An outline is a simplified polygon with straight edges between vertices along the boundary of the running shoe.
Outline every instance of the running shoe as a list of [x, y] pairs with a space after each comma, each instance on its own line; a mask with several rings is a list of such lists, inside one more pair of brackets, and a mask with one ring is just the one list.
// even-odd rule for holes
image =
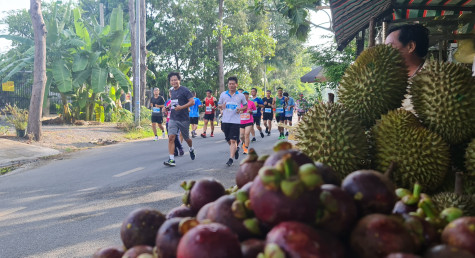
[[174, 156], [178, 156], [178, 151], [176, 149], [174, 152]]
[[286, 136], [290, 135], [289, 134], [288, 130], [285, 135]]
[[238, 146], [237, 148], [234, 156], [236, 160], [237, 159], [239, 158], [239, 152], [240, 148]]
[[243, 154], [248, 154], [248, 148], [245, 146], [243, 146]]
[[211, 133], [210, 137], [214, 137], [214, 135], [215, 134]]
[[260, 133], [261, 138], [264, 138], [264, 134], [265, 133], [261, 132]]
[[176, 166], [175, 160], [169, 159], [169, 160], [163, 163], [163, 164], [167, 166], [174, 167]]
[[265, 130], [265, 134], [266, 132], [268, 135], [269, 131], [267, 127]]
[[226, 163], [226, 165], [231, 166], [233, 163], [233, 161], [230, 157], [229, 159]]
[[251, 141], [252, 142], [256, 142], [257, 141], [255, 137], [253, 137]]
[[154, 141], [158, 141], [158, 136], [155, 136]]
[[162, 138], [165, 139], [165, 132], [162, 132]]
[[268, 131], [267, 136], [270, 136], [272, 134], [269, 132]]
[[192, 137], [193, 138], [197, 137], [196, 136], [195, 132], [192, 131], [191, 133]]
[[206, 133], [202, 133], [200, 136], [203, 138], [206, 138]]
[[190, 154], [191, 160], [195, 160], [195, 156], [194, 149], [189, 152]]
[[184, 151], [183, 148], [180, 148], [179, 151], [179, 155], [182, 156], [184, 155]]

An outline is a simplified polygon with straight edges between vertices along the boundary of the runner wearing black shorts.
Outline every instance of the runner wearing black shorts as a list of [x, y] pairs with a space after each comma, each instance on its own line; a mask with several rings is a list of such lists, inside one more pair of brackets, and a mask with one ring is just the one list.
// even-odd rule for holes
[[[264, 107], [264, 103], [262, 99], [258, 97], [257, 96], [257, 89], [252, 87], [251, 92], [250, 100], [253, 101], [257, 109], [253, 112], [253, 119], [257, 129], [260, 133], [261, 138], [264, 138], [264, 134], [262, 131], [261, 124], [262, 108]], [[251, 142], [255, 142], [256, 141], [255, 134], [254, 125], [251, 131], [252, 138]]]
[[266, 95], [267, 96], [262, 99], [264, 104], [263, 109], [263, 117], [264, 125], [266, 128], [265, 132], [266, 132], [268, 136], [270, 136], [272, 127], [273, 113], [273, 107], [275, 103], [273, 98], [271, 96], [271, 92], [272, 91], [268, 90], [266, 91]]
[[210, 122], [211, 132], [210, 137], [214, 137], [214, 124], [215, 112], [217, 104], [217, 102], [216, 98], [212, 96], [212, 92], [209, 88], [206, 92], [206, 97], [203, 102], [205, 105], [205, 110], [204, 121], [203, 132], [200, 137], [206, 138], [206, 133], [207, 129], [208, 121]]

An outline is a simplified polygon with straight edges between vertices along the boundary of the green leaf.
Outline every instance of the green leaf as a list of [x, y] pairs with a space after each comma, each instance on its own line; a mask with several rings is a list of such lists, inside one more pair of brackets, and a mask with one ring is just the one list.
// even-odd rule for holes
[[97, 93], [104, 92], [106, 84], [106, 80], [108, 75], [108, 73], [107, 69], [103, 68], [93, 68], [92, 71], [91, 82], [91, 86], [94, 93]]
[[109, 91], [109, 98], [110, 98], [115, 101], [116, 99], [116, 91], [115, 87], [111, 87]]
[[0, 35], [0, 38], [3, 38], [9, 40], [18, 42], [22, 44], [33, 46], [34, 46], [34, 40], [27, 38], [19, 36], [13, 35]]
[[123, 40], [125, 35], [124, 36], [124, 31], [114, 31], [110, 36], [109, 43], [110, 41], [111, 48], [111, 52], [113, 56], [119, 55]]
[[121, 8], [119, 6], [118, 8], [114, 8], [110, 16], [110, 26], [112, 31], [123, 31], [123, 12]]
[[110, 72], [114, 77], [114, 78], [122, 89], [124, 89], [125, 92], [128, 92], [129, 88], [130, 85], [131, 87], [131, 83], [127, 76], [121, 71], [117, 68], [116, 67], [112, 67], [110, 68]]
[[80, 48], [86, 45], [86, 44], [83, 40], [79, 39], [70, 39], [63, 43], [66, 47], [67, 48]]
[[74, 75], [74, 78], [73, 83], [74, 87], [79, 87], [83, 85], [83, 84], [87, 79], [91, 77], [91, 70], [87, 69], [89, 70], [84, 70]]
[[21, 60], [21, 62], [16, 66], [3, 78], [2, 82], [6, 82], [7, 81], [14, 75], [18, 72], [25, 68], [27, 66], [33, 64], [34, 60], [34, 56], [30, 56]]
[[91, 44], [90, 36], [89, 33], [84, 24], [81, 20], [81, 10], [80, 8], [76, 8], [73, 10], [74, 18], [74, 24], [76, 32], [77, 37], [78, 36], [86, 42], [86, 45], [90, 46]]
[[61, 59], [56, 61], [53, 63], [53, 67], [52, 74], [53, 72], [53, 77], [57, 85], [58, 89], [61, 93], [66, 93], [72, 91], [72, 78], [71, 71], [68, 69], [64, 60]]
[[75, 72], [81, 71], [85, 69], [88, 63], [88, 58], [80, 54], [76, 54], [74, 57], [73, 65], [72, 67], [72, 71]]

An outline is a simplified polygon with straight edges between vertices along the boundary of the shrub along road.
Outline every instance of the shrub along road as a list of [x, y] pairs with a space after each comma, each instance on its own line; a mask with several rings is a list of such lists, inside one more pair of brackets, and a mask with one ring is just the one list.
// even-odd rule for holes
[[[121, 244], [120, 235], [120, 227], [123, 219], [133, 210], [140, 207], [149, 207], [157, 209], [164, 213], [181, 204], [181, 197], [184, 192], [179, 186], [182, 181], [210, 177], [214, 177], [223, 183], [226, 188], [233, 186], [235, 173], [244, 154], [229, 168], [225, 164], [228, 158], [228, 146], [225, 142], [223, 133], [219, 132], [212, 138], [195, 138], [196, 159], [192, 162], [187, 151], [184, 156], [176, 158], [177, 166], [173, 168], [165, 167], [162, 162], [168, 159], [167, 140], [130, 142], [82, 151], [72, 154], [70, 159], [54, 160], [40, 167], [28, 170], [19, 170], [0, 177], [0, 257], [90, 257], [97, 248]], [[275, 130], [270, 137], [258, 138], [258, 142], [250, 144], [260, 154], [269, 154], [278, 135]]]

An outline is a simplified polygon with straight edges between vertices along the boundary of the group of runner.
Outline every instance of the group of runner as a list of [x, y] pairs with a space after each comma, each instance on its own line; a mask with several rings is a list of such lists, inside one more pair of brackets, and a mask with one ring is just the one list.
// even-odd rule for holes
[[[234, 76], [227, 78], [228, 90], [221, 93], [218, 100], [212, 96], [212, 90], [206, 90], [206, 96], [203, 102], [196, 97], [196, 93], [180, 85], [181, 78], [179, 73], [173, 72], [168, 75], [168, 79], [171, 86], [169, 94], [170, 99], [166, 102], [159, 94], [159, 88], [154, 88], [154, 95], [151, 100], [152, 118], [152, 127], [157, 141], [157, 126], [161, 129], [163, 139], [165, 134], [162, 124], [163, 118], [162, 114], [167, 115], [166, 129], [168, 133], [168, 139], [169, 159], [163, 163], [167, 166], [175, 166], [175, 156], [185, 154], [179, 137], [185, 140], [188, 146], [191, 159], [195, 160], [195, 155], [192, 140], [189, 136], [189, 128], [191, 123], [192, 129], [191, 134], [193, 138], [197, 136], [196, 132], [199, 118], [199, 109], [204, 103], [205, 110], [203, 132], [200, 136], [206, 139], [208, 122], [211, 130], [209, 136], [214, 138], [214, 123], [216, 111], [222, 111], [221, 129], [229, 146], [229, 158], [226, 164], [230, 167], [233, 163], [233, 159], [239, 159], [240, 143], [244, 154], [247, 154], [250, 143], [256, 141], [256, 128], [262, 138], [271, 135], [272, 123], [274, 116], [279, 125], [283, 124], [292, 126], [293, 109], [297, 107], [298, 121], [307, 110], [308, 104], [301, 93], [297, 102], [279, 87], [277, 91], [277, 95], [274, 99], [268, 89], [264, 98], [257, 97], [257, 88], [252, 88], [250, 93], [238, 88], [238, 78]], [[284, 126], [278, 126], [279, 134], [279, 139], [285, 139], [289, 132], [284, 134]], [[261, 118], [265, 128], [265, 135], [261, 126]]]

